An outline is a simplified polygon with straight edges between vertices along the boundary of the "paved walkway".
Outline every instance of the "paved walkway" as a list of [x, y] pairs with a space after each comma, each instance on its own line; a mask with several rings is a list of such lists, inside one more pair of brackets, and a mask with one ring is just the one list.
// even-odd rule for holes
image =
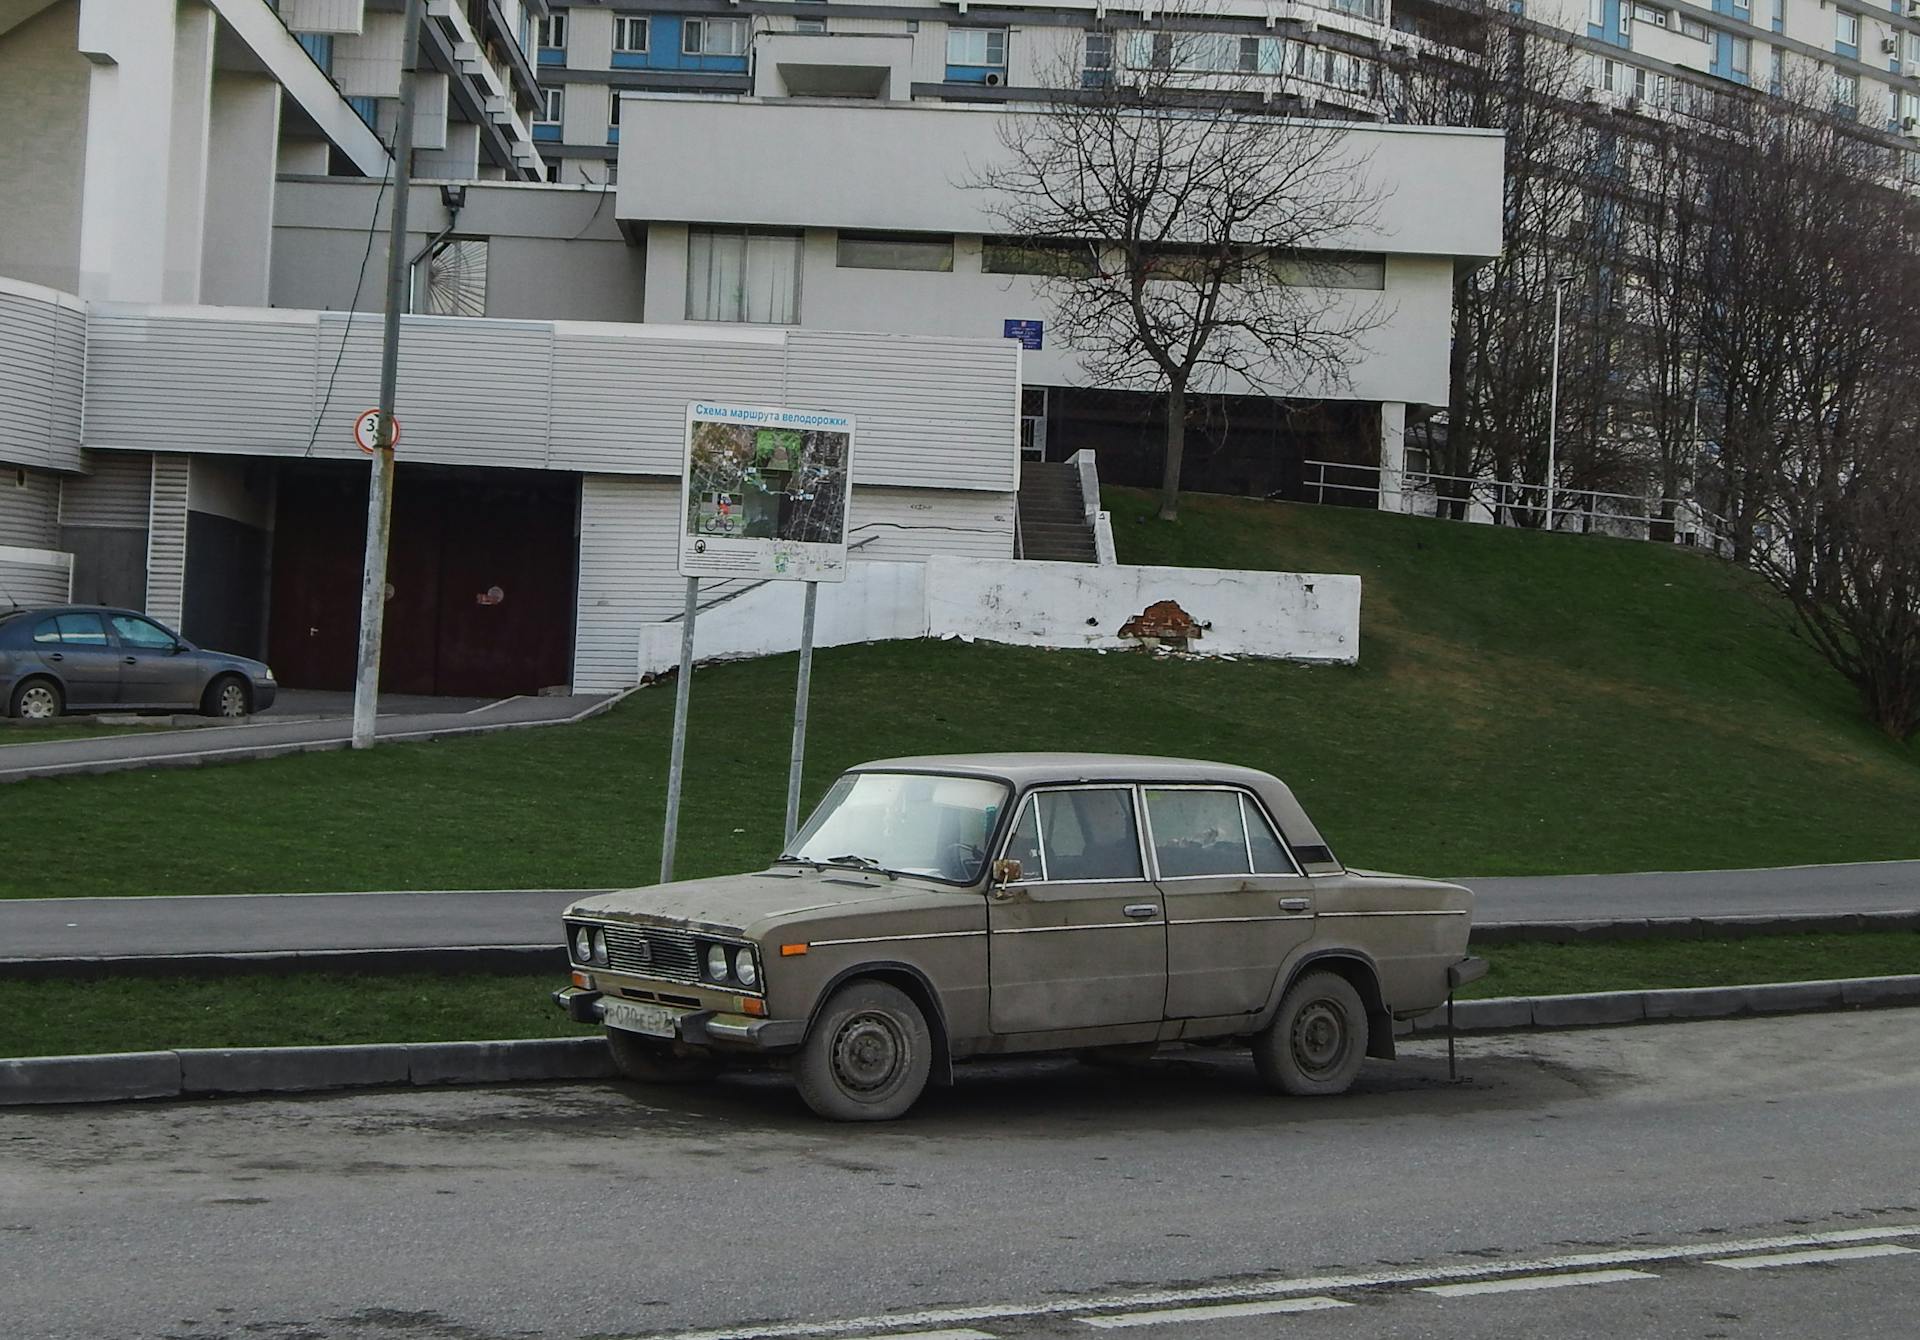
[[[350, 695], [288, 694], [302, 710], [288, 717], [272, 711], [241, 724], [20, 743], [0, 742], [0, 783], [64, 775], [240, 761], [345, 747], [351, 739]], [[566, 723], [606, 710], [619, 695], [519, 696], [489, 703], [482, 700], [435, 700], [426, 705], [408, 700], [387, 704], [408, 709], [378, 717], [375, 736], [383, 740], [421, 739]], [[346, 697], [349, 711], [342, 716], [330, 699]]]
[[[559, 912], [583, 890], [525, 890], [57, 899], [0, 901], [0, 959], [331, 950], [558, 945]], [[1476, 922], [1491, 925], [1546, 921], [1920, 911], [1920, 861], [1771, 870], [1467, 880], [1479, 893]]]

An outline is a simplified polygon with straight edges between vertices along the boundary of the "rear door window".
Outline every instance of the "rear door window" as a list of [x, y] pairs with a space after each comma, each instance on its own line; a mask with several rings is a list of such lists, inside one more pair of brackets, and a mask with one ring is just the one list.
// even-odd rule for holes
[[1239, 794], [1233, 791], [1189, 788], [1167, 789], [1147, 789], [1145, 795], [1159, 876], [1166, 879], [1253, 874]]
[[[58, 629], [60, 642], [68, 646], [99, 647], [104, 648], [108, 641], [105, 627], [98, 614], [84, 613], [56, 615], [54, 621]], [[36, 641], [41, 640], [36, 632]]]

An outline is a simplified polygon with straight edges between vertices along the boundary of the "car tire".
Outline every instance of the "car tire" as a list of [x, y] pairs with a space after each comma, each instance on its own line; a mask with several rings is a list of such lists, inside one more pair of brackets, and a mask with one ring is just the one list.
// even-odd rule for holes
[[245, 681], [238, 676], [229, 674], [217, 677], [210, 683], [203, 696], [201, 710], [204, 715], [225, 718], [236, 718], [248, 715], [252, 709], [251, 694]]
[[1260, 1078], [1273, 1090], [1296, 1096], [1329, 1096], [1347, 1091], [1363, 1066], [1368, 1043], [1368, 1020], [1364, 1004], [1356, 988], [1345, 978], [1333, 972], [1318, 971], [1305, 974], [1289, 988], [1272, 1023], [1253, 1038], [1252, 1053]]
[[9, 715], [17, 718], [43, 720], [58, 718], [65, 710], [64, 696], [58, 683], [45, 677], [35, 677], [24, 680], [15, 687], [8, 704]]
[[718, 1060], [709, 1053], [674, 1043], [644, 1037], [616, 1029], [608, 1029], [608, 1040], [613, 1059], [622, 1076], [632, 1081], [649, 1084], [687, 1084], [711, 1079], [720, 1069]]
[[819, 1014], [795, 1061], [794, 1070], [801, 1097], [818, 1116], [841, 1121], [880, 1121], [894, 1119], [906, 1113], [922, 1094], [931, 1072], [933, 1044], [931, 1031], [919, 1006], [901, 990], [879, 981], [856, 981], [836, 991]]

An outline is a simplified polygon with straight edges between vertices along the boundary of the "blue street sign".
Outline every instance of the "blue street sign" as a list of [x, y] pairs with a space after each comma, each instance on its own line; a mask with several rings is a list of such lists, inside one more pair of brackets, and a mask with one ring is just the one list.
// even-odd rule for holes
[[1025, 350], [1040, 350], [1043, 346], [1044, 323], [1040, 320], [1008, 319], [1003, 322], [1003, 334], [1005, 338], [1017, 339]]

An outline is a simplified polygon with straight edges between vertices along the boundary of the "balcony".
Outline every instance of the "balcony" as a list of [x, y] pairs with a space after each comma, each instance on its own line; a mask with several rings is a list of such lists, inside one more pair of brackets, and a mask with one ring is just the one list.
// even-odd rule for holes
[[766, 97], [816, 97], [907, 101], [911, 93], [911, 35], [774, 33], [762, 35], [758, 40], [754, 93]]

